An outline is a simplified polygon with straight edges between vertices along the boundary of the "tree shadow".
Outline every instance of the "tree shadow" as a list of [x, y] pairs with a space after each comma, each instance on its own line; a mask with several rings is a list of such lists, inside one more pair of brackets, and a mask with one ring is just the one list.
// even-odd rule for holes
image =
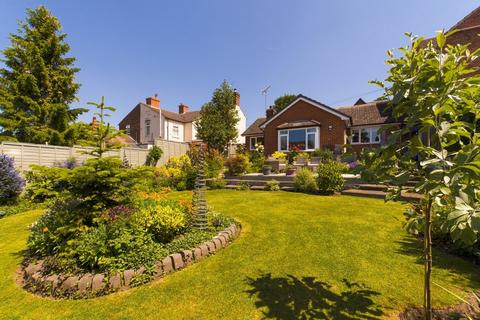
[[262, 273], [258, 278], [246, 278], [247, 283], [252, 289], [245, 291], [252, 297], [256, 297], [256, 308], [267, 308], [267, 311], [263, 311], [265, 318], [282, 320], [299, 319], [378, 319], [383, 314], [380, 308], [371, 299], [381, 293], [368, 289], [365, 285], [344, 280], [342, 281], [347, 288], [344, 292], [337, 293], [331, 290], [332, 286], [313, 277], [297, 277], [290, 275], [283, 277], [272, 277], [271, 273]]
[[[433, 267], [447, 270], [453, 273], [461, 275], [467, 279], [472, 283], [480, 284], [480, 273], [471, 271], [477, 267], [470, 261], [466, 258], [450, 253], [449, 253], [442, 249], [437, 247], [432, 247], [433, 257]], [[403, 236], [405, 237], [395, 242], [401, 246], [396, 251], [397, 254], [408, 255], [416, 258], [415, 263], [423, 265], [424, 264], [423, 251], [423, 241], [410, 236]]]

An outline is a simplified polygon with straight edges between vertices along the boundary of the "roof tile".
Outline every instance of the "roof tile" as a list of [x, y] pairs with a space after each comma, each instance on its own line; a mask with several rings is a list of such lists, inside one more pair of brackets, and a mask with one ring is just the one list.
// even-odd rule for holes
[[351, 120], [352, 126], [391, 123], [397, 122], [393, 117], [390, 110], [387, 107], [388, 102], [384, 101], [375, 101], [373, 102], [345, 107], [338, 108], [339, 111], [350, 116]]
[[257, 118], [242, 134], [242, 136], [259, 134], [263, 134], [263, 130], [259, 127], [266, 121], [266, 118], [264, 117], [259, 117], [261, 118]]

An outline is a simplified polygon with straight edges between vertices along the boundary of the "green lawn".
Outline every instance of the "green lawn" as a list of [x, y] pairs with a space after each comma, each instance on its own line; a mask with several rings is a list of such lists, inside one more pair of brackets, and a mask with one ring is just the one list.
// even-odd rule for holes
[[[419, 259], [421, 245], [402, 230], [402, 206], [394, 203], [385, 204], [380, 200], [342, 196], [326, 197], [284, 192], [240, 191], [209, 191], [207, 199], [214, 209], [236, 217], [244, 226], [241, 236], [231, 246], [217, 254], [163, 279], [141, 287], [95, 299], [74, 301], [60, 301], [38, 297], [24, 291], [14, 283], [15, 273], [28, 232], [27, 227], [40, 216], [41, 211], [26, 212], [0, 220], [0, 319], [260, 319], [264, 318], [283, 319], [309, 318], [356, 319], [369, 319], [386, 318], [405, 307], [422, 304], [422, 280], [423, 268]], [[433, 281], [454, 291], [464, 288], [480, 288], [480, 274], [477, 267], [450, 255], [435, 252]], [[456, 299], [434, 286], [434, 304], [439, 305], [456, 303]], [[174, 193], [173, 197], [188, 197], [190, 192]]]

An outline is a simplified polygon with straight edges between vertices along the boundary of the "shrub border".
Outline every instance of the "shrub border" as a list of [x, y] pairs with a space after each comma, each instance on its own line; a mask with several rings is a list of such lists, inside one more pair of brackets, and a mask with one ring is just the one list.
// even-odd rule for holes
[[98, 274], [92, 274], [88, 273], [79, 275], [69, 276], [61, 274], [43, 275], [43, 260], [36, 261], [22, 267], [20, 271], [22, 286], [28, 291], [43, 296], [47, 296], [55, 298], [79, 299], [96, 297], [123, 290], [160, 278], [172, 272], [183, 269], [189, 265], [217, 252], [230, 244], [233, 240], [239, 236], [241, 229], [241, 225], [233, 223], [210, 240], [203, 243], [192, 249], [171, 254], [160, 261], [156, 262], [153, 269], [148, 270], [143, 266], [135, 270], [130, 269], [110, 275], [102, 273]]

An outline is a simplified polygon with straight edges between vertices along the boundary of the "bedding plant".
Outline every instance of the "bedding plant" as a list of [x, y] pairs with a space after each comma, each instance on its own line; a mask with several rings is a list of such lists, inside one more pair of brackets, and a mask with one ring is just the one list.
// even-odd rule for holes
[[[233, 220], [216, 213], [208, 213], [212, 216], [207, 230], [197, 230], [192, 227], [193, 213], [191, 201], [167, 200], [165, 196], [169, 189], [158, 189], [154, 180], [154, 168], [141, 167], [132, 169], [123, 167], [121, 159], [111, 158], [88, 159], [83, 166], [65, 171], [60, 175], [62, 183], [56, 186], [56, 197], [50, 201], [49, 207], [45, 214], [32, 225], [27, 244], [28, 248], [24, 263], [44, 259], [43, 274], [61, 273], [67, 275], [90, 273], [103, 273], [110, 274], [129, 269], [147, 268], [146, 274], [152, 274], [155, 262], [174, 252], [184, 249], [189, 249], [211, 238], [220, 230], [231, 224]], [[148, 277], [143, 277], [141, 281], [149, 281]]]

